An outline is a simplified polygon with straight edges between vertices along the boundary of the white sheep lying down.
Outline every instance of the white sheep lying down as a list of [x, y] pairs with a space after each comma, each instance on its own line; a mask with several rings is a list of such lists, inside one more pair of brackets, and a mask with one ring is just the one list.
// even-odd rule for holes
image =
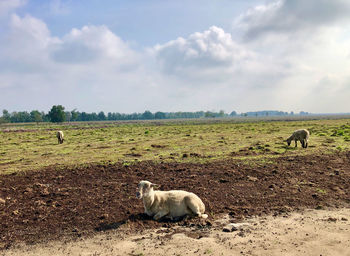
[[292, 135], [286, 140], [289, 147], [290, 145], [292, 140], [296, 141], [295, 142], [295, 147], [297, 147], [297, 141], [299, 140], [301, 143], [303, 148], [307, 148], [308, 144], [309, 135], [309, 131], [305, 129], [302, 129], [294, 131]]
[[138, 190], [136, 194], [138, 199], [143, 199], [144, 206], [145, 212], [148, 216], [153, 216], [154, 220], [158, 220], [163, 217], [175, 218], [180, 217], [187, 215], [192, 216], [197, 216], [203, 218], [207, 218], [208, 214], [204, 214], [205, 210], [205, 205], [199, 197], [193, 193], [180, 190], [163, 191], [153, 190], [156, 185], [148, 181], [141, 181], [138, 185]]

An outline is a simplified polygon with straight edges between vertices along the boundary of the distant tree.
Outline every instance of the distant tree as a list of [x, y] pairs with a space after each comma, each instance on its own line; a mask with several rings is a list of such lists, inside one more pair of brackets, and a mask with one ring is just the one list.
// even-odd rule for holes
[[48, 114], [51, 122], [56, 122], [56, 123], [60, 122], [64, 122], [65, 120], [65, 116], [64, 107], [61, 105], [54, 105], [51, 109]]
[[224, 110], [220, 110], [219, 115], [219, 117], [224, 117], [225, 115], [225, 114]]
[[90, 114], [89, 115], [89, 121], [98, 120], [98, 115], [94, 112]]
[[230, 116], [237, 116], [237, 112], [236, 111], [232, 111], [230, 114]]
[[141, 118], [142, 116], [142, 119], [146, 120], [153, 119], [154, 119], [154, 115], [149, 111], [147, 110], [142, 114]]
[[9, 110], [4, 109], [3, 112], [3, 117], [2, 115], [3, 122], [10, 122], [11, 115], [10, 114], [8, 111]]
[[79, 113], [75, 110], [77, 109], [75, 109], [71, 111], [71, 121], [77, 121], [79, 116]]
[[43, 120], [42, 115], [38, 110], [34, 110], [30, 112], [31, 120], [33, 122], [42, 122]]
[[129, 115], [128, 119], [129, 118], [132, 120], [137, 120], [141, 119], [141, 114], [139, 113], [131, 113], [133, 114]]
[[165, 119], [166, 118], [166, 114], [163, 112], [159, 112], [159, 111], [155, 113], [155, 119]]
[[65, 120], [69, 122], [71, 121], [72, 116], [70, 111], [66, 111], [65, 114]]
[[10, 117], [11, 122], [15, 123], [26, 122], [30, 122], [32, 121], [31, 116], [27, 111], [23, 111], [19, 112], [13, 112], [11, 115], [11, 119]]
[[99, 111], [98, 118], [100, 120], [106, 120], [106, 117], [103, 111], [101, 111], [100, 113]]
[[209, 118], [214, 118], [218, 116], [218, 114], [214, 112], [208, 111], [206, 111], [204, 115], [204, 117]]
[[88, 114], [86, 112], [82, 112], [80, 116], [79, 122], [80, 121], [88, 121]]
[[41, 114], [43, 121], [44, 122], [49, 122], [50, 120], [50, 118], [48, 114], [44, 114], [46, 113], [42, 111]]

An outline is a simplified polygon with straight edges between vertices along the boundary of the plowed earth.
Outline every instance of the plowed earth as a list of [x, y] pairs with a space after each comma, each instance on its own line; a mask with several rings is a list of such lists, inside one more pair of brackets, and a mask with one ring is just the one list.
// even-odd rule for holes
[[[120, 164], [106, 165], [92, 165], [74, 169], [64, 169], [56, 167], [14, 175], [0, 176], [0, 244], [3, 249], [22, 242], [30, 244], [49, 240], [85, 236], [111, 229], [117, 229], [123, 226], [123, 231], [136, 232], [147, 228], [168, 227], [175, 225], [210, 225], [212, 220], [224, 213], [236, 220], [255, 215], [278, 214], [305, 208], [342, 207], [350, 207], [350, 152], [340, 154], [287, 157], [276, 158], [273, 163], [261, 163], [248, 164], [238, 161], [228, 160], [202, 164], [180, 163], [164, 163], [142, 162], [128, 166]], [[167, 221], [156, 222], [144, 215], [142, 201], [135, 199], [136, 186], [140, 180], [148, 180], [161, 185], [160, 190], [181, 189], [191, 191], [199, 195], [204, 201], [209, 218], [206, 222], [196, 219], [186, 219], [175, 223]]]

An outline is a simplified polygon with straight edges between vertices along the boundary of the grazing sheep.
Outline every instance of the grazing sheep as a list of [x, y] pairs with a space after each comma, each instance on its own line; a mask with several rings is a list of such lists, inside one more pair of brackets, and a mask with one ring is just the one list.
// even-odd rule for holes
[[309, 131], [305, 129], [301, 129], [293, 132], [293, 133], [286, 141], [289, 147], [290, 145], [292, 140], [296, 141], [295, 142], [295, 147], [297, 147], [297, 141], [299, 140], [301, 143], [303, 148], [307, 148], [308, 144], [309, 135]]
[[138, 190], [135, 196], [139, 199], [143, 199], [144, 206], [145, 212], [148, 216], [153, 216], [153, 220], [158, 220], [165, 216], [171, 218], [171, 219], [187, 215], [196, 216], [203, 218], [207, 218], [208, 214], [204, 214], [205, 210], [205, 205], [199, 197], [193, 193], [180, 190], [163, 191], [153, 190], [156, 185], [148, 181], [141, 181], [138, 185]]
[[64, 135], [62, 131], [58, 131], [56, 137], [57, 135], [58, 141], [59, 142], [57, 143], [62, 144], [64, 140]]

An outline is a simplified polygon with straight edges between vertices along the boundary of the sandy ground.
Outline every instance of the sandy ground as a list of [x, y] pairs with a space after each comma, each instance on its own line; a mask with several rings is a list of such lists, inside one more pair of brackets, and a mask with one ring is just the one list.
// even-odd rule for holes
[[152, 230], [145, 230], [136, 235], [122, 235], [122, 230], [109, 231], [93, 237], [66, 242], [58, 241], [30, 246], [21, 246], [0, 252], [0, 255], [107, 255], [216, 255], [323, 255], [350, 255], [350, 209], [335, 209], [331, 210], [309, 210], [287, 214], [278, 217], [270, 216], [249, 219], [234, 232], [224, 232], [222, 227], [231, 222], [227, 215], [212, 223], [212, 228], [200, 229], [196, 227], [175, 227]]

